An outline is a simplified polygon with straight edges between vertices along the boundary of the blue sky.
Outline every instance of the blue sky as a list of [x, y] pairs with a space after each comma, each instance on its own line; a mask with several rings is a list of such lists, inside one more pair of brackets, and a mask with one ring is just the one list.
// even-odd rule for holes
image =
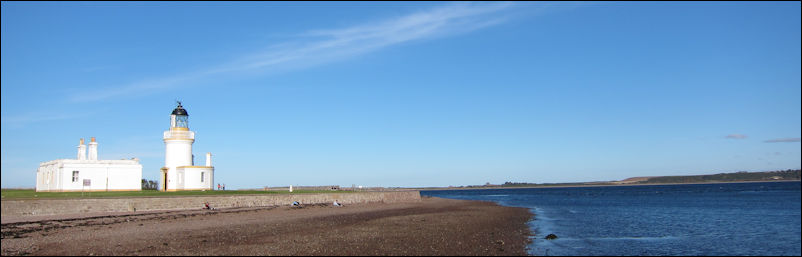
[[514, 2], [510, 3], [404, 2], [2, 2], [2, 188], [33, 187], [39, 162], [74, 157], [79, 138], [97, 137], [100, 159], [140, 158], [144, 178], [156, 180], [165, 160], [162, 136], [177, 98], [188, 109], [190, 130], [196, 131], [195, 162], [203, 163], [205, 151], [214, 154], [215, 180], [235, 189], [293, 185], [440, 186], [514, 182], [542, 183], [617, 180], [638, 176], [676, 175], [800, 169], [800, 47], [800, 2]]

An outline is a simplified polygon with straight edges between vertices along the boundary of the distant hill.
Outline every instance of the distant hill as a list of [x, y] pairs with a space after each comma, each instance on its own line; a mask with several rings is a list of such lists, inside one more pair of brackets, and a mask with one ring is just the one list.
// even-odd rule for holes
[[470, 186], [458, 188], [483, 188], [506, 187], [544, 187], [581, 186], [595, 186], [618, 185], [634, 185], [657, 184], [674, 184], [697, 183], [743, 182], [778, 181], [789, 181], [800, 180], [800, 170], [789, 170], [780, 171], [756, 172], [749, 172], [743, 171], [731, 173], [722, 173], [710, 175], [667, 176], [633, 177], [618, 181], [579, 182], [569, 183], [543, 183], [509, 182], [499, 185]]
[[643, 177], [637, 178], [630, 178], [625, 180], [619, 181], [619, 184], [653, 184], [676, 183], [695, 183], [718, 182], [733, 182], [756, 181], [769, 181], [792, 180], [800, 180], [800, 170], [789, 170], [791, 169], [783, 171], [753, 172], [746, 172], [744, 171], [732, 173], [722, 173], [710, 175], [671, 176], [648, 177], [644, 179]]

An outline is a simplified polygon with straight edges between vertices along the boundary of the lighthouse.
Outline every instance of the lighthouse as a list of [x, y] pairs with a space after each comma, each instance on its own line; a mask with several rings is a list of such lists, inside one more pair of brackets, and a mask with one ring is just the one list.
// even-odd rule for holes
[[195, 132], [189, 130], [188, 121], [188, 114], [187, 110], [183, 108], [182, 104], [179, 100], [176, 107], [172, 112], [170, 116], [170, 129], [163, 132], [163, 140], [165, 144], [165, 165], [161, 168], [160, 185], [160, 190], [165, 191], [194, 190], [212, 190], [214, 175], [214, 168], [211, 164], [211, 153], [207, 154], [206, 166], [196, 166], [193, 159], [192, 146], [195, 140]]

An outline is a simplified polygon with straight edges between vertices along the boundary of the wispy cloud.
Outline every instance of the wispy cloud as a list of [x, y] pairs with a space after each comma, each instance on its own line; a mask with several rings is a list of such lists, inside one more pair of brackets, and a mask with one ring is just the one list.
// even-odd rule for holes
[[209, 68], [189, 73], [173, 75], [146, 81], [135, 82], [127, 85], [111, 87], [101, 90], [74, 95], [70, 98], [76, 102], [88, 102], [135, 94], [144, 94], [184, 86], [191, 81], [240, 72], [258, 74], [289, 71], [337, 61], [408, 42], [419, 41], [465, 33], [505, 22], [509, 18], [500, 12], [509, 8], [513, 3], [451, 3], [451, 4], [391, 19], [356, 25], [347, 28], [313, 30], [301, 33], [294, 39], [269, 45], [265, 51], [257, 52], [235, 58], [230, 62], [208, 66]]
[[749, 136], [741, 134], [740, 134], [732, 134], [728, 135], [724, 138], [733, 139], [745, 139]]
[[165, 90], [177, 87], [190, 81], [202, 78], [208, 74], [208, 72], [196, 72], [155, 79], [136, 82], [125, 85], [98, 90], [94, 90], [73, 95], [69, 98], [75, 102], [89, 102], [96, 101], [123, 96], [136, 96], [148, 94], [158, 90]]
[[468, 32], [501, 23], [506, 19], [502, 16], [487, 15], [494, 14], [509, 7], [509, 2], [499, 4], [455, 4], [409, 15], [385, 21], [339, 29], [323, 30], [313, 30], [299, 35], [303, 42], [286, 42], [267, 51], [251, 55], [219, 68], [218, 71], [246, 70], [257, 70], [268, 71], [278, 67], [295, 66], [310, 66], [342, 59], [374, 51], [402, 43], [419, 40], [430, 39]]
[[773, 139], [764, 141], [764, 142], [768, 143], [772, 143], [789, 142], [800, 142], [802, 139], [802, 138], [782, 138], [778, 139]]
[[23, 115], [9, 116], [4, 116], [0, 117], [0, 122], [4, 126], [8, 126], [14, 128], [20, 128], [30, 123], [47, 122], [47, 121], [64, 120], [87, 117], [93, 114], [91, 113], [81, 113], [59, 114], [28, 113]]

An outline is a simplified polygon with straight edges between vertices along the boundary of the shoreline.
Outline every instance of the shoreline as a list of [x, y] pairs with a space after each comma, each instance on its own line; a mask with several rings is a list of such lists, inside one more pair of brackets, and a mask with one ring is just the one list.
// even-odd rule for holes
[[240, 208], [153, 213], [137, 215], [67, 218], [3, 224], [2, 255], [527, 255], [531, 232], [527, 224], [534, 216], [525, 208], [501, 206], [493, 202], [449, 199], [433, 197], [421, 197], [421, 203], [379, 203], [347, 204], [342, 207], [320, 204], [305, 205], [301, 208], [286, 206], [254, 208]]
[[548, 185], [540, 186], [526, 186], [504, 187], [479, 187], [467, 188], [463, 187], [447, 188], [409, 188], [412, 189], [422, 191], [431, 191], [454, 190], [476, 190], [499, 189], [517, 189], [540, 188], [565, 188], [588, 187], [608, 187], [631, 186], [647, 186], [670, 185], [691, 185], [714, 184], [743, 183], [768, 183], [791, 182], [802, 182], [802, 180], [782, 180], [776, 181], [753, 181], [711, 182], [676, 183], [662, 183], [634, 184], [636, 183], [628, 184], [620, 184], [608, 185], [604, 184], [594, 185], [593, 184], [587, 185], [556, 185], [552, 186]]

